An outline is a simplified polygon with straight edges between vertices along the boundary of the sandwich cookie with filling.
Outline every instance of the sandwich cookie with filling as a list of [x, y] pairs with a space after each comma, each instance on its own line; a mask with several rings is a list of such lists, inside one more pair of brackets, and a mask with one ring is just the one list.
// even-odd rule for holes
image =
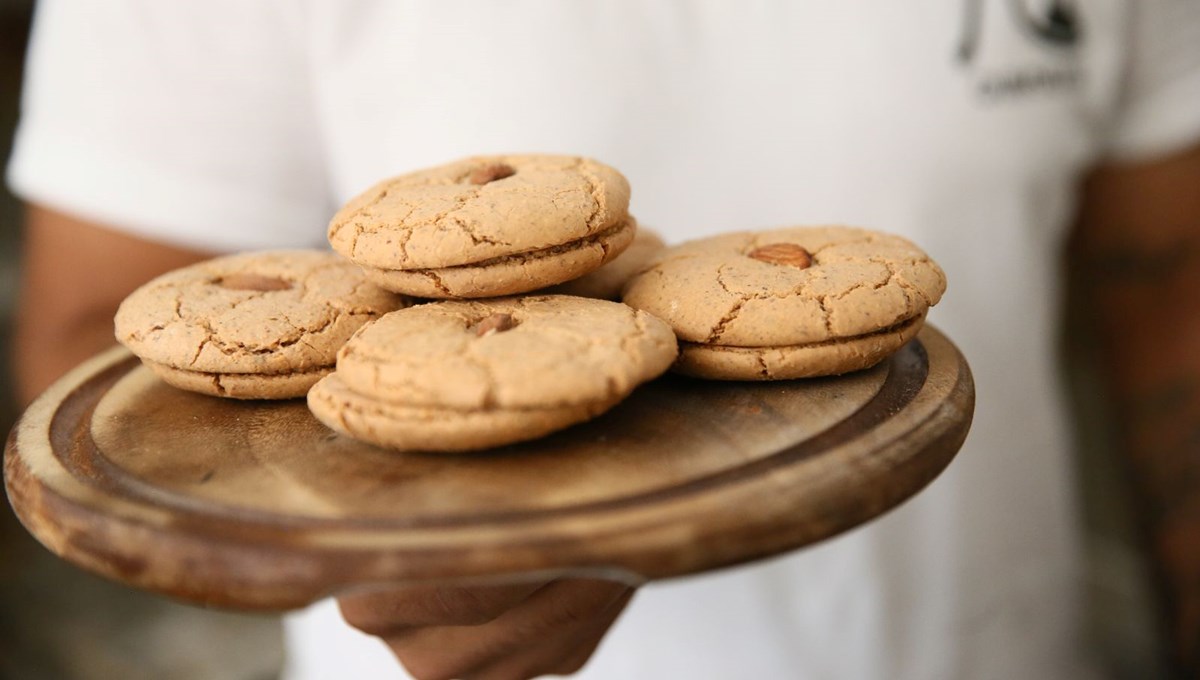
[[698, 377], [729, 380], [770, 380], [841, 374], [870, 367], [896, 351], [919, 332], [928, 309], [938, 302], [947, 285], [942, 269], [912, 242], [897, 236], [850, 227], [822, 226], [727, 234], [686, 243], [664, 251], [626, 286], [623, 302], [669, 322], [682, 344], [676, 371]]
[[327, 237], [335, 250], [362, 267], [370, 279], [389, 290], [421, 297], [442, 299], [492, 297], [532, 291], [582, 276], [616, 257], [632, 241], [637, 225], [628, 212], [630, 190], [627, 180], [613, 168], [588, 158], [548, 155], [509, 155], [472, 158], [384, 180], [348, 202], [331, 220]]
[[406, 305], [405, 298], [372, 285], [358, 268], [332, 252], [311, 250], [244, 253], [216, 258], [164, 274], [134, 291], [121, 303], [115, 318], [115, 337], [166, 382], [179, 388], [212, 395], [242, 399], [279, 399], [303, 396], [314, 383], [334, 368], [337, 350], [365, 323]]
[[389, 314], [357, 333], [339, 353], [336, 371], [316, 384], [308, 395], [309, 410], [328, 427], [354, 438], [399, 450], [454, 451], [481, 449], [535, 438], [597, 416], [627, 397], [637, 386], [665, 372], [677, 356], [676, 339], [665, 322], [617, 302], [553, 295], [468, 301], [444, 301], [419, 305]]

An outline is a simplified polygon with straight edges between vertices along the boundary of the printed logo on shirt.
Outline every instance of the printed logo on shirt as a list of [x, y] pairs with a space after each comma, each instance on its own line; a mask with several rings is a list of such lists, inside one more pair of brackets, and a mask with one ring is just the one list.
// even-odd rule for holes
[[1009, 19], [1008, 30], [1018, 30], [1031, 41], [1052, 51], [1073, 53], [1081, 40], [1082, 34], [1080, 17], [1073, 0], [963, 0], [962, 28], [956, 51], [956, 58], [961, 65], [976, 75], [979, 94], [990, 99], [1025, 97], [1041, 92], [1058, 92], [1072, 89], [1077, 86], [1081, 75], [1074, 61], [1068, 65], [994, 69], [985, 71], [975, 63], [985, 37], [984, 14], [984, 3], [994, 1], [1002, 3], [1006, 8]]

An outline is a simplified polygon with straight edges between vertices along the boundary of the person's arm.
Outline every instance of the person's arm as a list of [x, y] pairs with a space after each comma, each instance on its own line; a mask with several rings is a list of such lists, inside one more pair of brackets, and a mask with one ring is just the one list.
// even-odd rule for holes
[[139, 285], [159, 274], [208, 257], [206, 253], [144, 240], [41, 206], [31, 205], [27, 205], [14, 348], [18, 400], [26, 405], [59, 376], [88, 357], [114, 344], [113, 316], [121, 300]]
[[1085, 183], [1075, 248], [1086, 289], [1083, 293], [1094, 326], [1100, 334], [1100, 350], [1117, 413], [1121, 450], [1125, 452], [1149, 547], [1159, 574], [1174, 663], [1187, 678], [1200, 672], [1200, 151], [1200, 147], [1153, 162], [1104, 166], [1093, 172]]

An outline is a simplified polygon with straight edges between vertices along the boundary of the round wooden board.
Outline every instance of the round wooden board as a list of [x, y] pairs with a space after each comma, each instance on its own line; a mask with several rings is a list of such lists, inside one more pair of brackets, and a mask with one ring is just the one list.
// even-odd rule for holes
[[383, 450], [333, 434], [310, 416], [303, 401], [241, 402], [190, 394], [164, 385], [121, 348], [82, 364], [42, 396], [16, 425], [6, 447], [5, 478], [10, 501], [26, 527], [53, 552], [89, 570], [125, 583], [207, 605], [254, 609], [288, 609], [348, 590], [405, 582], [592, 574], [635, 582], [714, 569], [791, 550], [826, 538], [874, 518], [920, 490], [950, 462], [967, 434], [975, 402], [971, 374], [959, 351], [941, 334], [928, 326], [915, 340], [877, 368], [843, 377], [770, 383], [718, 383], [668, 376], [644, 386], [614, 410], [589, 423], [534, 442], [471, 455], [412, 454]]

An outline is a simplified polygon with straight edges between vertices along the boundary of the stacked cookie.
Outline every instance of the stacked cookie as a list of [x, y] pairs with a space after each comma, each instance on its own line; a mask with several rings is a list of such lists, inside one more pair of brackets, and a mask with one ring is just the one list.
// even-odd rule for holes
[[390, 314], [355, 335], [338, 354], [337, 371], [317, 384], [308, 394], [309, 409], [326, 425], [347, 435], [391, 448], [450, 451], [484, 448], [539, 437], [604, 412], [629, 395], [636, 386], [666, 371], [678, 354], [675, 336], [664, 322], [620, 303], [566, 295], [504, 296], [553, 288], [599, 298], [616, 298], [625, 279], [663, 245], [652, 233], [638, 238], [636, 221], [628, 214], [629, 184], [617, 170], [587, 158], [516, 155], [474, 158], [383, 181], [353, 199], [332, 218], [328, 235], [333, 249], [357, 264], [377, 285], [406, 295], [441, 299]]
[[625, 249], [633, 239], [637, 224], [628, 212], [630, 190], [627, 180], [613, 168], [593, 160], [579, 157], [543, 155], [513, 155], [473, 158], [385, 180], [350, 200], [332, 219], [327, 236], [334, 250], [362, 267], [372, 281], [391, 291], [426, 298], [481, 298], [521, 293], [572, 280], [600, 267]]

